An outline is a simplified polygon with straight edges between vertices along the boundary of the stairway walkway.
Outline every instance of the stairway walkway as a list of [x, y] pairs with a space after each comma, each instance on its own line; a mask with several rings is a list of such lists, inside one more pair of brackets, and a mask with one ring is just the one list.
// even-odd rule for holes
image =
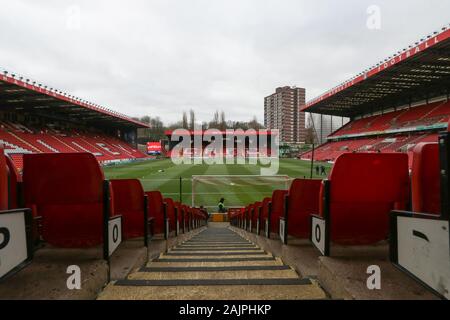
[[325, 293], [314, 280], [299, 277], [297, 273], [283, 262], [227, 228], [209, 227], [191, 239], [165, 253], [125, 279], [110, 283], [100, 295], [98, 299], [107, 300], [125, 299], [178, 300], [233, 300], [315, 299], [326, 299]]

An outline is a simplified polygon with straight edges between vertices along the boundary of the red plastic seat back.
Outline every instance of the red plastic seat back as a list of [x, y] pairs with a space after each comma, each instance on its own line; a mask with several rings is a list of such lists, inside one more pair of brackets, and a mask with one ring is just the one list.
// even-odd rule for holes
[[19, 193], [18, 186], [22, 181], [22, 177], [15, 165], [10, 157], [6, 156], [5, 158], [6, 162], [8, 175], [9, 193], [8, 197], [9, 209], [17, 209], [19, 206]]
[[158, 191], [152, 191], [144, 193], [148, 196], [148, 217], [154, 218], [153, 223], [153, 229], [155, 234], [164, 234], [164, 214], [163, 199], [162, 194]]
[[104, 178], [103, 173], [94, 155], [87, 153], [59, 153], [54, 154], [24, 154], [23, 186], [25, 205], [34, 209], [34, 214], [43, 218], [42, 238], [50, 244], [59, 247], [72, 247], [81, 248], [95, 246], [102, 243], [103, 201], [103, 184]]
[[288, 191], [284, 190], [275, 190], [272, 195], [272, 203], [271, 224], [270, 222], [271, 228], [271, 232], [276, 233], [280, 232], [279, 231], [279, 222], [280, 218], [284, 216], [285, 201], [285, 197], [288, 193]]
[[181, 204], [182, 217], [181, 221], [182, 223], [181, 225], [185, 224], [187, 228], [188, 225], [189, 217], [190, 214], [189, 211], [189, 207], [184, 204]]
[[184, 205], [185, 219], [186, 226], [189, 230], [190, 228], [190, 222], [192, 218], [192, 208], [190, 206]]
[[310, 232], [310, 218], [311, 214], [319, 214], [319, 203], [320, 199], [319, 197], [322, 180], [314, 179], [315, 180], [299, 179], [295, 179], [292, 183], [288, 195], [288, 234], [298, 238], [309, 238]]
[[264, 222], [268, 217], [270, 204], [272, 200], [271, 198], [265, 198], [262, 203], [261, 216], [261, 220], [263, 224]]
[[0, 210], [8, 210], [8, 200], [9, 196], [8, 187], [8, 173], [6, 159], [3, 148], [0, 148]]
[[262, 202], [256, 202], [253, 207], [252, 218], [252, 227], [255, 228], [256, 228], [257, 224], [257, 221], [259, 217], [259, 215], [261, 211], [262, 206]]
[[179, 222], [180, 228], [182, 225], [182, 205], [178, 202], [174, 202], [174, 204], [177, 214], [177, 219]]
[[247, 210], [246, 210], [244, 218], [248, 221], [249, 221], [253, 218], [252, 217], [253, 212], [254, 204], [249, 204], [251, 205], [247, 206]]
[[340, 156], [336, 161], [329, 176], [330, 184], [331, 237], [334, 242], [346, 245], [355, 245], [372, 244], [387, 238], [390, 211], [394, 209], [405, 210], [409, 199], [409, 184], [408, 155], [399, 153], [373, 154], [362, 153], [358, 154], [347, 153]]
[[144, 234], [144, 191], [139, 180], [135, 179], [125, 179], [123, 180], [112, 180], [110, 181], [113, 192], [113, 197], [114, 211], [115, 215], [122, 215], [123, 219], [123, 234], [124, 240], [132, 238], [142, 237]]
[[420, 143], [413, 149], [413, 161], [411, 181], [412, 189], [412, 208], [414, 212], [428, 213], [433, 214], [441, 214], [440, 183], [440, 170], [439, 147], [438, 143]]
[[193, 208], [193, 215], [195, 220], [199, 220], [201, 217], [201, 213], [199, 209], [197, 208]]
[[164, 200], [166, 204], [166, 210], [167, 216], [169, 220], [170, 230], [174, 230], [176, 229], [175, 210], [175, 205], [174, 201], [170, 198], [165, 198]]

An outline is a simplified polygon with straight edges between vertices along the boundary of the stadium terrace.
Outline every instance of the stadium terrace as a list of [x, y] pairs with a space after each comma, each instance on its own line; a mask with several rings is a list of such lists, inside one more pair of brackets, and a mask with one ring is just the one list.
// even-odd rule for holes
[[[162, 151], [162, 159], [148, 157], [137, 149], [137, 129], [148, 126], [126, 116], [7, 72], [0, 77], [0, 225], [0, 299], [79, 299], [215, 300], [388, 299], [450, 299], [450, 100], [450, 28], [435, 34], [309, 102], [302, 111], [350, 118], [348, 123], [329, 135], [326, 142], [289, 159], [278, 159], [278, 135], [270, 131], [167, 131], [167, 140], [153, 145]], [[213, 158], [229, 159], [266, 157], [277, 166], [278, 175], [262, 176], [258, 166], [222, 164]], [[255, 306], [238, 303], [222, 311], [222, 315], [271, 314], [271, 302]], [[183, 303], [183, 308], [169, 308], [166, 312], [209, 315], [221, 312], [200, 305]], [[187, 157], [189, 161], [200, 161], [200, 165], [176, 165], [168, 158]], [[205, 155], [214, 161], [203, 163]]]
[[[426, 72], [427, 68], [433, 67], [434, 70], [445, 70], [445, 51], [444, 56], [440, 55], [440, 51], [448, 47], [448, 39], [450, 36], [450, 29], [444, 28], [441, 33], [435, 32], [433, 36], [428, 36], [426, 40], [422, 40], [414, 45], [410, 45], [408, 49], [404, 49], [378, 63], [374, 66], [339, 85], [331, 89], [322, 95], [309, 101], [302, 110], [305, 111], [319, 113], [324, 113], [321, 109], [323, 101], [334, 96], [343, 91], [351, 93], [354, 86], [364, 82], [376, 83], [383, 79], [393, 86], [393, 79], [387, 79], [383, 78], [383, 72], [389, 71], [393, 72], [406, 71], [410, 76], [414, 71], [420, 75], [420, 72], [413, 67], [423, 68], [422, 72]], [[340, 115], [344, 112], [335, 106], [333, 115]], [[425, 81], [429, 80], [434, 81], [433, 77], [429, 76], [422, 79]], [[378, 86], [383, 88], [386, 86], [379, 82]], [[444, 60], [444, 64], [439, 63]], [[343, 115], [348, 117], [348, 114]], [[400, 63], [402, 65], [397, 67]], [[407, 79], [404, 81], [411, 81]]]
[[145, 158], [144, 154], [137, 150], [137, 128], [148, 128], [148, 125], [132, 119], [127, 116], [42, 84], [25, 77], [4, 71], [0, 78], [0, 142], [4, 147], [4, 152], [11, 158], [17, 169], [21, 171], [23, 167], [23, 158], [24, 154], [42, 153], [88, 152], [94, 155], [100, 163], [107, 164], [138, 160]]
[[[175, 164], [202, 164], [203, 162], [207, 164], [238, 164], [242, 165], [247, 163], [257, 165], [258, 159], [262, 165], [271, 165], [277, 162], [279, 146], [279, 133], [275, 130], [231, 130], [221, 131], [216, 129], [212, 129], [204, 131], [200, 129], [191, 131], [183, 129], [179, 129], [174, 131], [167, 131], [166, 134], [169, 140], [169, 148], [168, 153]], [[262, 169], [262, 175], [276, 175], [278, 168], [277, 164], [269, 169]]]

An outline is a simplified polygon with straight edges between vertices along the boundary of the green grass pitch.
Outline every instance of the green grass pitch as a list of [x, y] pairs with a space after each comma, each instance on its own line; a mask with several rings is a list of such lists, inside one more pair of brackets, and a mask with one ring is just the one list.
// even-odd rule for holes
[[[120, 179], [135, 178], [140, 179], [145, 191], [159, 190], [165, 197], [180, 201], [180, 176], [182, 180], [182, 202], [192, 206], [192, 176], [201, 176], [230, 175], [249, 176], [229, 180], [213, 179], [221, 183], [202, 183], [197, 185], [195, 192], [195, 206], [203, 205], [213, 211], [221, 197], [226, 198], [226, 205], [230, 207], [237, 206], [243, 206], [263, 199], [270, 196], [275, 189], [284, 189], [285, 183], [271, 180], [260, 179], [254, 176], [260, 174], [260, 165], [205, 165], [174, 165], [170, 159], [164, 159], [133, 163], [124, 165], [104, 167], [104, 172], [107, 179]], [[278, 174], [295, 178], [310, 177], [310, 162], [293, 159], [280, 159], [280, 166]], [[328, 174], [331, 165], [322, 163], [327, 169]], [[314, 174], [314, 178], [324, 178]]]

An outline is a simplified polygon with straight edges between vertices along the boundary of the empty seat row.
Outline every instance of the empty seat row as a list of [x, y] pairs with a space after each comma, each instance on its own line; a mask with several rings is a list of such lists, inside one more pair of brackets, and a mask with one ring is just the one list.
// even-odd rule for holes
[[[133, 179], [105, 181], [103, 173], [98, 163], [93, 155], [89, 153], [70, 153], [68, 154], [33, 154], [24, 156], [23, 187], [25, 206], [31, 208], [34, 216], [41, 219], [42, 231], [41, 235], [44, 241], [59, 247], [88, 247], [97, 245], [102, 242], [102, 218], [104, 210], [108, 210], [110, 217], [120, 215], [123, 219], [123, 239], [143, 237], [145, 232], [145, 216], [150, 222], [150, 230], [152, 235], [163, 235], [167, 239], [174, 228], [176, 205], [171, 199], [164, 199], [159, 191], [145, 192], [139, 180]], [[196, 213], [189, 211], [185, 216], [191, 230], [194, 225], [193, 220], [197, 221], [201, 220]]]
[[[230, 223], [235, 226], [239, 226], [239, 227], [249, 231], [253, 229], [257, 230], [259, 234], [263, 230], [267, 237], [271, 237], [275, 234], [278, 234], [280, 217], [284, 216], [285, 201], [285, 197], [289, 191], [281, 190], [275, 190], [270, 198], [266, 198], [260, 203], [255, 203], [242, 208], [240, 212], [237, 212], [230, 216]], [[258, 222], [260, 226], [257, 226]]]
[[349, 123], [334, 133], [333, 136], [340, 136], [344, 135], [365, 133], [377, 131], [377, 132], [392, 129], [407, 127], [415, 127], [423, 125], [429, 125], [449, 120], [450, 114], [450, 101], [445, 101], [443, 102], [437, 102], [402, 110], [387, 113], [380, 115], [372, 116], [356, 120]]
[[171, 199], [164, 199], [159, 191], [145, 192], [139, 180], [135, 179], [106, 181], [96, 157], [89, 153], [43, 154], [30, 154], [24, 156], [23, 178], [12, 164], [10, 157], [5, 157], [1, 148], [0, 166], [5, 168], [0, 176], [1, 191], [0, 198], [0, 210], [14, 209], [20, 207], [30, 208], [36, 221], [35, 240], [42, 240], [56, 247], [71, 247], [82, 248], [96, 246], [102, 243], [103, 235], [103, 217], [106, 209], [109, 216], [123, 216], [123, 239], [143, 237], [145, 229], [144, 216], [148, 215], [153, 235], [163, 234], [166, 238], [176, 231], [177, 216], [185, 218], [186, 231], [197, 227], [207, 218], [201, 211], [176, 203]]
[[[407, 135], [400, 134], [377, 137], [374, 138], [366, 137], [349, 140], [334, 141], [330, 141], [320, 146], [314, 150], [314, 161], [329, 161], [333, 162], [342, 154], [350, 152], [357, 152], [361, 153], [365, 152], [370, 153], [407, 153], [410, 157], [410, 164], [412, 164], [412, 154], [410, 151], [418, 144], [422, 142], [437, 141], [437, 133], [415, 133]], [[299, 155], [299, 158], [305, 160], [311, 160], [313, 156], [312, 150]]]
[[413, 211], [440, 214], [439, 169], [438, 143], [421, 143], [414, 150], [413, 168], [411, 178], [409, 172], [407, 154], [386, 154], [346, 153], [338, 157], [327, 179], [294, 179], [288, 191], [275, 191], [272, 197], [250, 205], [243, 209], [242, 214], [234, 216], [233, 223], [253, 232], [260, 233], [259, 225], [267, 224], [271, 233], [279, 233], [286, 244], [288, 237], [311, 239], [311, 223], [312, 215], [328, 221], [330, 228], [330, 241], [343, 245], [369, 245], [387, 239], [389, 232], [389, 215], [392, 210], [407, 210], [412, 206]]
[[[327, 180], [317, 180], [296, 179], [284, 196], [284, 201], [277, 201], [284, 205], [281, 215], [273, 215], [275, 198], [263, 200], [262, 209], [268, 204], [268, 223], [273, 225], [278, 223], [280, 239], [287, 245], [288, 238], [307, 239], [324, 255], [331, 255], [331, 243], [345, 246], [364, 245], [373, 245], [385, 240], [389, 240], [389, 255], [392, 263], [441, 297], [449, 299], [450, 279], [449, 199], [450, 143], [450, 133], [441, 133], [438, 141], [417, 144], [412, 153], [412, 169], [410, 174], [407, 154], [388, 154], [346, 153], [338, 157]], [[260, 232], [253, 229], [251, 222], [259, 206], [250, 205], [233, 217], [232, 224], [244, 228], [250, 232]], [[266, 232], [267, 237], [271, 236], [270, 232]], [[266, 217], [265, 213], [260, 217]]]
[[4, 143], [8, 154], [14, 154], [16, 167], [21, 171], [23, 167], [22, 155], [29, 153], [55, 153], [88, 152], [94, 154], [99, 162], [107, 162], [112, 161], [145, 158], [146, 156], [141, 152], [132, 148], [124, 142], [117, 138], [104, 135], [100, 135], [91, 133], [82, 133], [74, 131], [69, 133], [63, 133], [48, 129], [43, 129], [39, 132], [35, 133], [24, 126], [18, 127], [19, 125], [12, 123], [8, 125], [4, 122], [0, 124], [0, 141]]

